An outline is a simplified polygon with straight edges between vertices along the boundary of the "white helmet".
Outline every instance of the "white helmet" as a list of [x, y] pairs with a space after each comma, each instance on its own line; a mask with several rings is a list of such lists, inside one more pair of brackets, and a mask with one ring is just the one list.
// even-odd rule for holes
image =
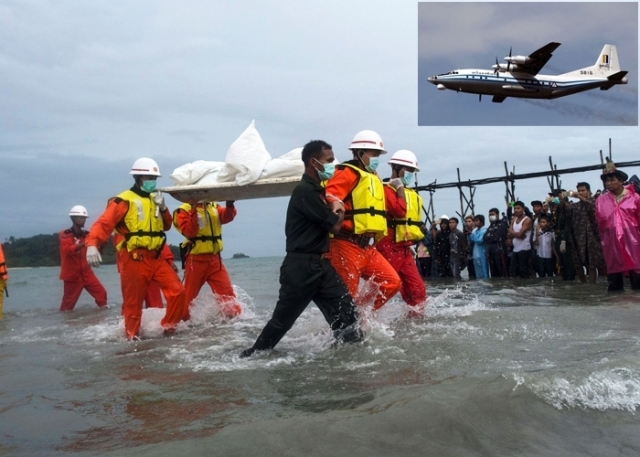
[[88, 213], [85, 207], [80, 205], [75, 205], [77, 206], [72, 207], [69, 213], [69, 216], [75, 216], [88, 217]]
[[441, 221], [446, 219], [447, 220], [451, 219], [445, 214], [443, 214], [440, 218]]
[[387, 152], [384, 148], [383, 142], [379, 134], [374, 131], [370, 130], [364, 130], [357, 133], [353, 139], [349, 148], [351, 150], [365, 149], [374, 150], [379, 150], [381, 154], [385, 154]]
[[132, 175], [155, 176], [161, 176], [158, 166], [154, 159], [144, 157], [136, 160], [132, 166], [130, 173]]
[[408, 167], [415, 168], [416, 172], [419, 171], [417, 159], [414, 153], [408, 150], [400, 150], [395, 152], [389, 161], [389, 164], [395, 164]]

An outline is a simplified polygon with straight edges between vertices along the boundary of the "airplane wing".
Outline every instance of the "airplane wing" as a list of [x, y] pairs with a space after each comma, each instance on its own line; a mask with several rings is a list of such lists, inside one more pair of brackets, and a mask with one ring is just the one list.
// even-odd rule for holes
[[551, 42], [546, 45], [540, 48], [532, 53], [528, 56], [531, 60], [527, 63], [523, 65], [518, 65], [521, 71], [529, 73], [532, 75], [536, 75], [544, 66], [552, 56], [552, 52], [560, 46], [560, 43], [555, 42]]

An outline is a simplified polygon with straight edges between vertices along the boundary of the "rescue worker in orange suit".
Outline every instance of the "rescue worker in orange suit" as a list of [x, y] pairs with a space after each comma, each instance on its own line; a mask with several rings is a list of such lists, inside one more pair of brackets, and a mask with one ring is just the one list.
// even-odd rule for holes
[[392, 266], [398, 274], [402, 282], [400, 292], [404, 301], [413, 308], [410, 312], [410, 316], [419, 317], [423, 315], [426, 298], [426, 287], [414, 260], [415, 254], [412, 248], [414, 244], [425, 237], [420, 228], [423, 223], [421, 221], [422, 199], [416, 191], [406, 188], [414, 182], [415, 172], [419, 171], [417, 159], [414, 153], [408, 150], [398, 150], [389, 161], [392, 169], [391, 178], [386, 182], [384, 187], [386, 203], [388, 233], [381, 241], [377, 243], [376, 248]]
[[3, 302], [5, 294], [8, 296], [7, 288], [6, 287], [6, 283], [8, 280], [8, 275], [4, 253], [0, 243], [0, 319], [4, 318], [3, 317]]
[[[153, 281], [149, 283], [144, 300], [144, 308], [162, 308], [164, 307], [162, 299], [160, 286], [157, 282]], [[116, 265], [119, 273], [122, 255], [128, 255], [126, 249], [118, 249], [123, 246], [124, 237], [116, 232], [114, 232], [113, 240], [116, 251]], [[169, 246], [165, 244], [161, 252], [161, 257], [165, 259], [175, 272], [178, 273], [178, 269], [174, 262], [174, 257]], [[122, 294], [124, 297], [124, 292], [122, 289]]]
[[[379, 155], [386, 153], [382, 140], [375, 131], [365, 130], [356, 134], [350, 146], [354, 159], [338, 165], [332, 178], [326, 182], [326, 200], [331, 203], [339, 202], [345, 207], [345, 217], [340, 231], [330, 240], [330, 258], [332, 264], [347, 286], [357, 305], [363, 307], [373, 299], [373, 309], [378, 310], [399, 290], [401, 282], [397, 273], [389, 263], [375, 248], [373, 244], [383, 238], [387, 233], [384, 190], [382, 182], [375, 172], [379, 162]], [[359, 294], [358, 289], [360, 278], [372, 281], [375, 287], [368, 287]]]
[[107, 305], [107, 292], [96, 276], [86, 259], [86, 250], [85, 241], [88, 234], [84, 227], [88, 214], [86, 208], [80, 205], [75, 205], [70, 211], [69, 215], [73, 224], [71, 228], [59, 232], [59, 238], [61, 265], [60, 279], [64, 282], [64, 292], [59, 311], [69, 311], [73, 310], [84, 288], [93, 297], [99, 308]]
[[227, 201], [224, 208], [214, 202], [208, 202], [193, 204], [185, 203], [173, 212], [173, 221], [176, 228], [186, 239], [182, 244], [182, 249], [187, 252], [184, 265], [184, 283], [186, 294], [186, 312], [182, 319], [188, 320], [190, 316], [189, 309], [205, 282], [209, 285], [215, 296], [220, 310], [225, 317], [230, 318], [236, 317], [241, 313], [242, 309], [237, 300], [227, 271], [222, 262], [220, 253], [223, 248], [221, 225], [233, 221], [237, 213], [233, 201]]
[[157, 178], [161, 176], [157, 163], [149, 158], [141, 158], [135, 161], [130, 172], [135, 181], [133, 187], [121, 193], [108, 204], [106, 210], [93, 225], [87, 238], [87, 259], [90, 265], [99, 266], [102, 259], [97, 248], [107, 241], [114, 230], [125, 238], [119, 248], [122, 252], [119, 269], [123, 294], [123, 312], [126, 337], [130, 340], [139, 338], [143, 301], [150, 282], [155, 281], [159, 284], [167, 302], [165, 314], [161, 322], [165, 335], [173, 334], [185, 311], [185, 292], [178, 275], [160, 255], [166, 240], [165, 232], [171, 228], [171, 214], [166, 206], [161, 192], [155, 192]]

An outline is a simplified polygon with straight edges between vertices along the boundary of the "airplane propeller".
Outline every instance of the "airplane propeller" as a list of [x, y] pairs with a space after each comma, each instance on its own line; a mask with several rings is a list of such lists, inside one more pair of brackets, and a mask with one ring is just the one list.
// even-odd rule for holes
[[496, 57], [496, 63], [495, 68], [494, 75], [498, 75], [499, 73], [500, 68], [500, 64], [499, 64], [497, 56]]
[[512, 53], [512, 47], [510, 47], [509, 58], [508, 60], [507, 58], [507, 72], [511, 71], [510, 70], [510, 68]]

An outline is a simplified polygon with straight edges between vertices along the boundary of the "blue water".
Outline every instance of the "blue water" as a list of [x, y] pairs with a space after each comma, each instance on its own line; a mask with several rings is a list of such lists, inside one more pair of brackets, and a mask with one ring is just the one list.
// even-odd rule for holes
[[365, 315], [362, 324], [368, 333], [364, 343], [336, 348], [321, 314], [312, 304], [273, 352], [239, 360], [238, 352], [251, 345], [269, 317], [277, 298], [280, 258], [229, 259], [225, 262], [244, 308], [241, 317], [228, 321], [221, 318], [208, 290], [199, 296], [189, 325], [181, 324], [174, 338], [162, 338], [159, 325], [163, 310], [144, 311], [142, 329], [145, 341], [125, 342], [120, 312], [119, 279], [113, 266], [104, 266], [96, 271], [110, 294], [108, 309], [98, 309], [85, 293], [72, 313], [57, 312], [63, 288], [56, 268], [10, 270], [9, 299], [5, 299], [5, 317], [0, 326], [0, 456], [172, 456], [177, 455], [264, 456], [634, 456], [640, 454], [640, 424], [637, 413], [640, 401], [640, 294], [607, 295], [603, 281], [593, 285], [548, 280], [453, 282], [435, 280], [428, 283], [429, 300], [425, 319], [406, 319], [404, 303], [397, 296], [375, 316]]

